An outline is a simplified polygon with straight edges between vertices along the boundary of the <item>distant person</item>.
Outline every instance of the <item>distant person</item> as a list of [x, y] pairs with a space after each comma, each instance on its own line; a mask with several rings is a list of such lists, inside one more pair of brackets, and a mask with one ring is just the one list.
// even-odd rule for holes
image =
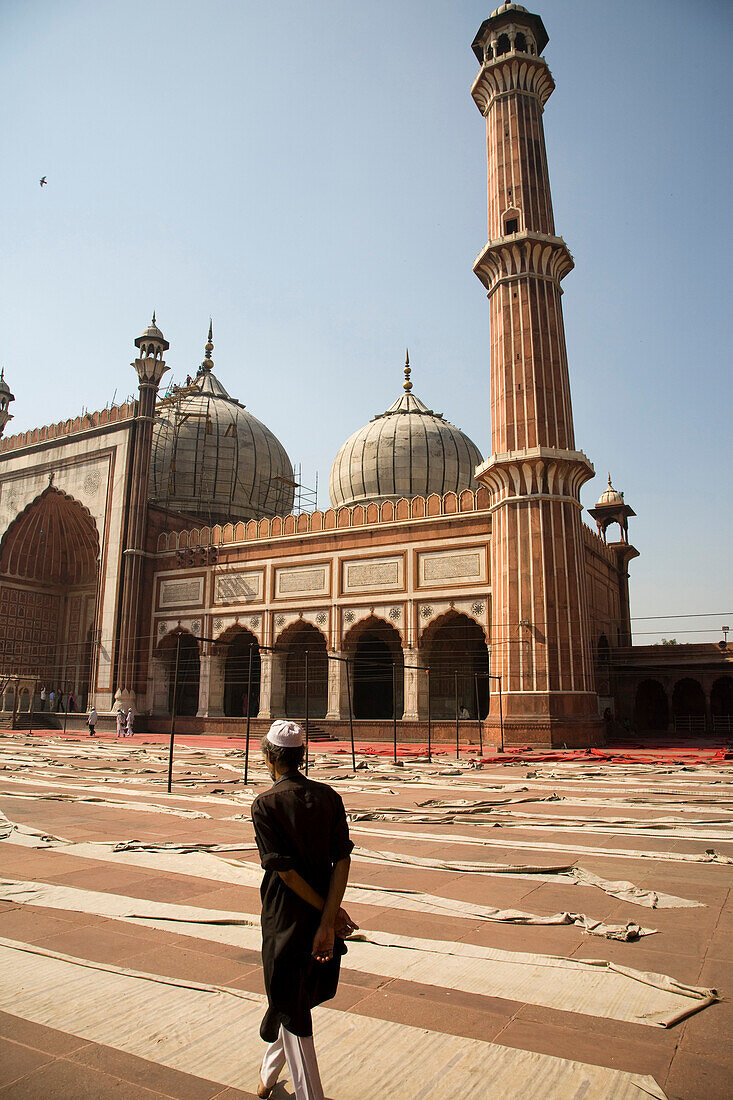
[[70, 691], [68, 698], [68, 710], [73, 713], [76, 712], [76, 699], [74, 694]]
[[127, 736], [132, 737], [134, 732], [134, 716], [132, 708], [129, 708], [127, 713], [126, 720], [126, 732]]
[[57, 696], [56, 704], [56, 708], [57, 712], [63, 711], [64, 707], [64, 696], [63, 689], [59, 689]]
[[95, 729], [98, 718], [96, 708], [92, 705], [88, 713], [87, 722], [89, 729], [89, 736], [95, 736]]
[[118, 738], [126, 736], [126, 721], [124, 713], [122, 710], [118, 710], [116, 716], [116, 735]]
[[40, 696], [40, 711], [45, 711], [46, 707], [47, 695], [45, 684], [41, 689]]
[[53, 712], [55, 708], [56, 692], [52, 688], [48, 694], [49, 707], [49, 711]]
[[459, 715], [461, 719], [470, 719], [470, 714], [464, 702], [460, 708]]
[[305, 753], [303, 729], [293, 721], [274, 721], [262, 742], [263, 758], [274, 784], [254, 799], [251, 812], [260, 859], [265, 872], [261, 887], [262, 909], [262, 957], [268, 1006], [260, 1028], [261, 1037], [269, 1044], [261, 1066], [257, 1097], [269, 1097], [287, 1060], [297, 1100], [324, 1100], [313, 1040], [311, 1009], [336, 995], [341, 957], [347, 951], [343, 939], [358, 928], [341, 906], [350, 867], [351, 842], [343, 802], [333, 788], [309, 779], [301, 773]]

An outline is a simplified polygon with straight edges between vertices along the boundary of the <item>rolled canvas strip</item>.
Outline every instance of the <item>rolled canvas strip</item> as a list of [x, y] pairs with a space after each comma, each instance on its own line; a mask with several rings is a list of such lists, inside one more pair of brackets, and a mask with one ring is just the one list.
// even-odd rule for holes
[[[45, 835], [23, 826], [15, 826], [0, 812], [0, 840], [13, 834], [14, 841], [47, 849], [54, 844], [80, 858], [117, 862], [222, 881], [234, 884], [258, 887], [261, 880], [260, 868], [242, 861], [224, 859], [216, 853], [255, 851], [255, 845], [227, 845], [171, 843], [147, 844], [137, 841], [120, 842], [112, 845], [88, 842], [74, 843]], [[566, 879], [578, 885], [594, 886], [614, 897], [650, 908], [705, 907], [703, 903], [639, 887], [628, 881], [609, 881], [572, 864], [563, 864], [555, 867], [530, 865], [476, 864], [458, 865], [460, 861], [454, 861], [451, 870], [471, 872], [472, 868], [480, 867], [481, 871], [472, 873], [509, 875], [520, 878], [533, 876], [538, 881], [562, 881]], [[355, 898], [355, 888], [380, 894], [379, 905], [395, 907], [392, 898], [409, 896], [423, 899], [420, 911], [437, 912], [457, 904], [430, 894], [350, 884], [348, 897], [374, 904], [378, 902], [365, 898]], [[356, 848], [356, 857], [367, 861], [423, 866], [439, 870], [438, 864], [447, 862]], [[187, 856], [184, 866], [181, 862], [181, 856]], [[416, 909], [417, 902], [406, 907]], [[464, 904], [458, 916], [466, 910]]]
[[[20, 1017], [234, 1089], [250, 1091], [264, 1049], [257, 1032], [265, 998], [228, 987], [206, 986], [79, 959], [0, 939], [0, 1007]], [[327, 1093], [342, 1100], [363, 1100], [367, 1097], [394, 1095], [398, 1086], [400, 1100], [444, 1100], [446, 1080], [450, 1080], [451, 1092], [468, 1100], [485, 1100], [487, 1092], [511, 1100], [541, 1095], [546, 1100], [566, 1100], [567, 1096], [602, 1097], [606, 1100], [667, 1100], [652, 1077], [633, 1074], [382, 1020], [323, 1007], [314, 1011], [320, 1066]], [[64, 990], [64, 996], [49, 997], [49, 989]]]
[[496, 839], [483, 835], [421, 833], [394, 829], [390, 830], [377, 827], [367, 827], [357, 824], [350, 830], [354, 834], [370, 837], [383, 837], [423, 842], [428, 841], [485, 847], [499, 847], [504, 851], [508, 847], [519, 850], [583, 853], [594, 857], [603, 856], [662, 861], [704, 863], [733, 864], [733, 857], [708, 848], [704, 853], [686, 853], [674, 851], [649, 851], [634, 849], [594, 847], [556, 842], [551, 836], [541, 840], [507, 839]]
[[76, 795], [59, 792], [48, 793], [5, 791], [0, 791], [2, 797], [36, 801], [55, 801], [85, 803], [89, 803], [113, 807], [117, 809], [136, 810], [142, 812], [167, 814], [190, 819], [209, 819], [210, 815], [200, 811], [141, 802], [130, 802], [100, 797]]
[[[351, 940], [341, 968], [486, 996], [498, 997], [565, 1011], [664, 1028], [682, 1012], [697, 1011], [717, 998], [715, 991], [684, 985], [665, 975], [644, 973], [603, 961], [566, 959], [549, 955], [505, 951], [466, 944], [376, 932], [363, 932]], [[12, 880], [3, 882], [0, 897], [11, 902], [96, 914], [214, 942], [230, 944], [251, 951], [260, 951], [261, 935], [257, 918], [242, 918], [239, 914], [154, 902], [62, 886]]]

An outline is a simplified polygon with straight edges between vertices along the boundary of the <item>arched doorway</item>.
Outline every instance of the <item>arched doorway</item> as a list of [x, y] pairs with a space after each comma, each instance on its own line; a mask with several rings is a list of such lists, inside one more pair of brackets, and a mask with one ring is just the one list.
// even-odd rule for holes
[[641, 682], [636, 689], [634, 708], [634, 723], [639, 732], [655, 731], [660, 732], [666, 731], [669, 723], [669, 709], [666, 691], [659, 681], [649, 679]]
[[679, 732], [700, 733], [705, 732], [705, 696], [699, 681], [692, 678], [685, 678], [676, 683], [673, 690], [672, 702], [675, 730]]
[[344, 640], [344, 649], [353, 661], [353, 716], [358, 719], [382, 719], [401, 718], [404, 710], [404, 663], [401, 639], [397, 630], [386, 621], [370, 616], [351, 630]]
[[[489, 654], [483, 631], [476, 621], [464, 614], [452, 611], [436, 620], [426, 629], [421, 641], [421, 648], [429, 673], [431, 712], [434, 717], [455, 719], [457, 687], [459, 714], [476, 720], [478, 707], [478, 717], [485, 719], [489, 710]], [[478, 686], [478, 704], [475, 693]]]
[[180, 716], [195, 716], [198, 712], [200, 672], [200, 661], [198, 644], [193, 636], [185, 631], [177, 631], [166, 636], [161, 642], [158, 648], [158, 655], [164, 662], [168, 678], [168, 712], [173, 713], [175, 690], [175, 715]]
[[[260, 686], [260, 651], [256, 637], [249, 631], [243, 628], [230, 638], [224, 663], [224, 715], [230, 717], [240, 717], [248, 714], [256, 716], [259, 710]], [[251, 692], [250, 689], [250, 654], [251, 656]]]
[[733, 732], [733, 676], [724, 676], [714, 681], [711, 692], [711, 712], [714, 732], [729, 733]]
[[326, 715], [328, 694], [328, 661], [325, 637], [316, 627], [302, 620], [287, 629], [278, 642], [277, 648], [284, 650], [285, 696], [285, 713], [288, 718], [304, 718], [306, 714], [306, 671], [308, 687], [308, 718], [322, 718]]
[[94, 519], [81, 503], [50, 485], [10, 524], [0, 543], [0, 636], [4, 643], [0, 664], [0, 674], [29, 676], [38, 681], [39, 690], [71, 692], [86, 699], [90, 681], [90, 655], [85, 642], [95, 622], [98, 572], [99, 539]]

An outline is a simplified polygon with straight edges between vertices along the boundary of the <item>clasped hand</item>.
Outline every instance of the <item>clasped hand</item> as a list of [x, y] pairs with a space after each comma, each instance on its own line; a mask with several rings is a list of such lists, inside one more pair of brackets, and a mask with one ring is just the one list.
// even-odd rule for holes
[[322, 963], [329, 962], [333, 955], [335, 934], [344, 939], [360, 927], [352, 920], [344, 908], [339, 908], [333, 927], [320, 924], [314, 938], [312, 950], [312, 955], [315, 960]]

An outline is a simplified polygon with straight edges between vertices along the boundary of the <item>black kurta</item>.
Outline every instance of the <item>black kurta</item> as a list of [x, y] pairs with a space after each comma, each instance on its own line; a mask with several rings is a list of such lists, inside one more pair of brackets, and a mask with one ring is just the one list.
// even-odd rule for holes
[[334, 864], [349, 855], [352, 849], [344, 807], [340, 797], [330, 786], [314, 782], [297, 771], [280, 778], [252, 803], [252, 817], [258, 849], [265, 873], [261, 887], [262, 910], [263, 964], [268, 1007], [260, 1029], [261, 1037], [270, 1043], [276, 1041], [280, 1025], [297, 1036], [312, 1036], [311, 1008], [334, 996], [337, 988], [341, 956], [347, 952], [343, 941], [336, 937], [332, 960], [320, 964], [311, 957], [313, 940], [320, 922], [320, 913], [285, 885], [277, 872], [294, 869], [322, 897], [326, 897]]

